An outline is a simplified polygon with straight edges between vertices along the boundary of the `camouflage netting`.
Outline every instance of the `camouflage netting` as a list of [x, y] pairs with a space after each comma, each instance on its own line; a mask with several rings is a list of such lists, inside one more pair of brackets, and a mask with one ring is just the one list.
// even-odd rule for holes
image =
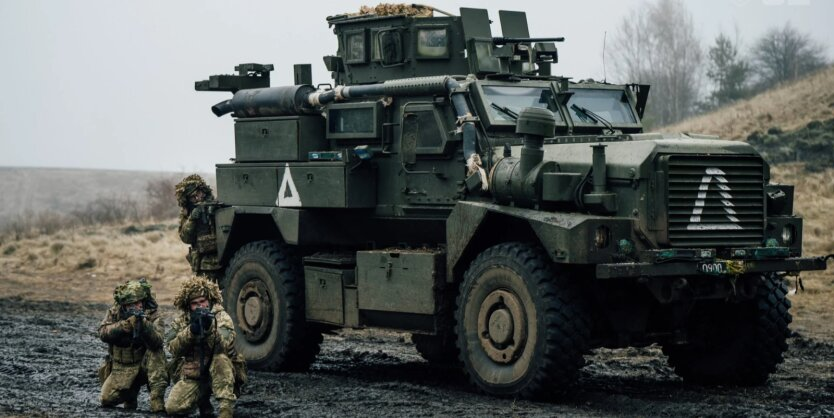
[[121, 305], [130, 304], [152, 298], [151, 285], [143, 277], [142, 279], [129, 281], [116, 287], [114, 291], [114, 299], [117, 304]]
[[173, 306], [185, 311], [190, 311], [190, 302], [194, 299], [203, 296], [207, 298], [212, 305], [217, 304], [222, 304], [222, 298], [218, 284], [201, 277], [194, 276], [183, 283], [179, 291], [174, 298]]
[[350, 16], [371, 15], [384, 16], [403, 15], [415, 17], [431, 17], [433, 10], [431, 7], [413, 4], [409, 4], [381, 3], [374, 7], [368, 6], [361, 6], [359, 13], [351, 13]]
[[178, 203], [181, 207], [185, 207], [188, 203], [188, 197], [198, 191], [203, 191], [205, 195], [205, 200], [213, 200], [213, 195], [212, 190], [204, 180], [202, 177], [196, 174], [193, 174], [186, 177], [175, 186], [175, 195]]

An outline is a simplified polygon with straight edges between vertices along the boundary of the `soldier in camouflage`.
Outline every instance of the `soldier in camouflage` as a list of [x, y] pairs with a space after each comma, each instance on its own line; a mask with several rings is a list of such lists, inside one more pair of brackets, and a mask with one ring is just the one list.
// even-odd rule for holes
[[219, 416], [223, 418], [233, 416], [233, 409], [240, 387], [245, 381], [245, 367], [242, 356], [235, 351], [235, 333], [232, 321], [221, 305], [222, 298], [217, 284], [201, 277], [193, 277], [184, 283], [174, 300], [174, 305], [181, 311], [172, 324], [166, 338], [172, 362], [169, 367], [176, 382], [164, 406], [168, 414], [189, 414], [197, 405], [201, 416], [211, 415], [213, 411], [209, 397], [213, 393], [219, 404]]
[[102, 383], [100, 403], [105, 407], [112, 407], [123, 403], [125, 409], [136, 409], [139, 390], [143, 384], [147, 384], [150, 394], [150, 408], [152, 412], [164, 412], [163, 395], [169, 383], [163, 346], [163, 322], [157, 311], [157, 305], [151, 291], [151, 285], [144, 279], [125, 282], [114, 290], [115, 303], [108, 311], [98, 330], [101, 340], [108, 344], [108, 357], [98, 373]]
[[215, 202], [212, 190], [198, 174], [193, 174], [188, 176], [175, 186], [175, 194], [180, 210], [179, 236], [183, 242], [190, 245], [189, 252], [187, 258], [194, 272], [199, 275], [205, 276], [216, 282], [219, 278], [220, 268], [218, 261], [214, 227], [211, 211]]

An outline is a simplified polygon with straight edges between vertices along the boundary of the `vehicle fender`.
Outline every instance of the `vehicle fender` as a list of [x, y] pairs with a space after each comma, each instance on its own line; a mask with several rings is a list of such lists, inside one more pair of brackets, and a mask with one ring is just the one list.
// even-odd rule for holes
[[[622, 239], [635, 240], [633, 218], [610, 217], [576, 213], [552, 212], [507, 206], [483, 202], [458, 202], [447, 220], [447, 280], [452, 281], [461, 276], [474, 256], [485, 248], [503, 242], [514, 240], [535, 240], [543, 247], [554, 262], [566, 264], [593, 264], [613, 261], [617, 253], [617, 242]], [[598, 230], [604, 239], [601, 246], [596, 243]], [[512, 228], [506, 228], [505, 224], [511, 224]]]

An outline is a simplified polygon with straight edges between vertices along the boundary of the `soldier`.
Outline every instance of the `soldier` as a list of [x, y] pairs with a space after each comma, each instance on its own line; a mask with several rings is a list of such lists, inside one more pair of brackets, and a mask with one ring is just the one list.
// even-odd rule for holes
[[188, 176], [175, 186], [175, 194], [180, 209], [180, 219], [179, 234], [182, 241], [190, 245], [187, 259], [191, 265], [193, 270], [196, 274], [205, 276], [216, 282], [219, 278], [220, 268], [217, 258], [217, 252], [213, 220], [211, 216], [214, 200], [212, 191], [200, 175], [193, 174]]
[[105, 407], [111, 407], [124, 403], [124, 409], [136, 409], [138, 392], [143, 384], [147, 384], [150, 394], [150, 412], [164, 412], [163, 396], [168, 384], [168, 379], [165, 356], [163, 349], [163, 322], [157, 311], [157, 304], [151, 290], [151, 285], [143, 278], [117, 286], [114, 292], [115, 303], [108, 311], [98, 330], [101, 340], [108, 344], [108, 356], [100, 371], [100, 377], [103, 382], [101, 392], [101, 404]]
[[219, 404], [221, 418], [233, 416], [233, 407], [241, 386], [245, 381], [245, 367], [242, 356], [235, 352], [235, 333], [232, 321], [221, 305], [222, 299], [218, 285], [202, 277], [194, 277], [184, 282], [173, 303], [182, 312], [174, 320], [167, 336], [168, 349], [172, 357], [171, 369], [176, 380], [165, 406], [168, 414], [189, 414], [197, 405], [201, 416], [209, 415], [213, 413], [209, 397], [212, 392]]

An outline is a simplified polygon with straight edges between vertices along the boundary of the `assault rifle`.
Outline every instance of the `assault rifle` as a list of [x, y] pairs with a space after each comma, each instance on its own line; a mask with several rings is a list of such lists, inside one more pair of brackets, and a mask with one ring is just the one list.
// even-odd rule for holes
[[135, 326], [133, 328], [133, 339], [136, 340], [140, 338], [143, 329], [143, 325], [145, 314], [143, 310], [139, 309], [130, 309], [127, 311], [128, 317], [133, 316], [137, 318]]

